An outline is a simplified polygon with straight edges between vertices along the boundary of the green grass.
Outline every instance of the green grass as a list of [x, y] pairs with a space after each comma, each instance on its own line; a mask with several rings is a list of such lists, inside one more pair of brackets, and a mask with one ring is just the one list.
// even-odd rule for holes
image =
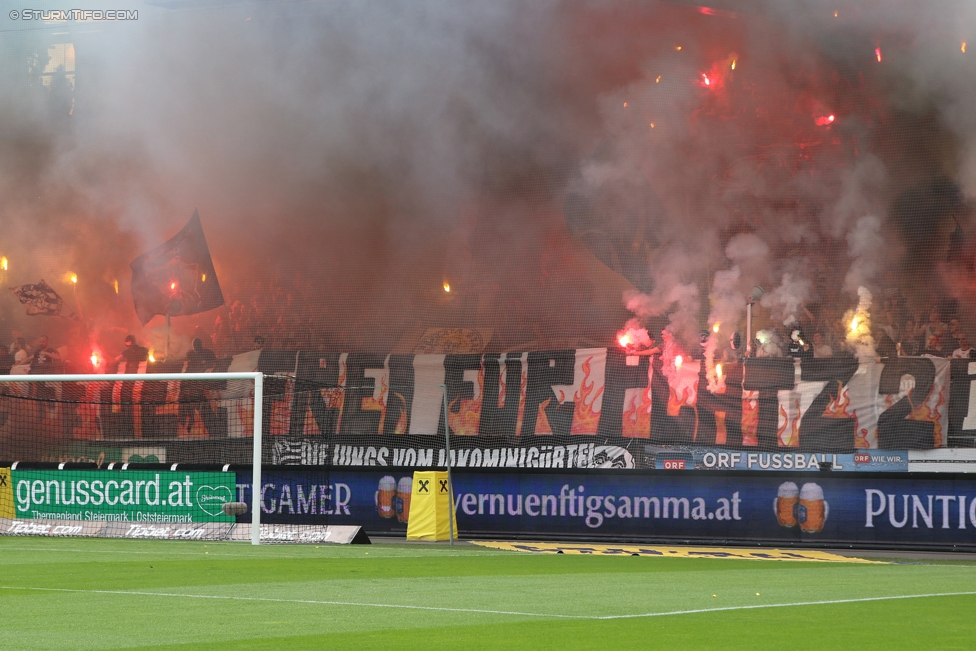
[[[910, 595], [976, 592], [976, 563], [941, 563], [874, 565], [605, 556], [536, 555], [465, 546], [388, 544], [368, 546], [250, 546], [245, 544], [3, 537], [0, 541], [0, 639], [3, 649], [414, 649], [678, 649], [972, 649], [976, 638], [976, 594], [890, 599]], [[794, 604], [877, 598], [881, 600], [799, 605]]]

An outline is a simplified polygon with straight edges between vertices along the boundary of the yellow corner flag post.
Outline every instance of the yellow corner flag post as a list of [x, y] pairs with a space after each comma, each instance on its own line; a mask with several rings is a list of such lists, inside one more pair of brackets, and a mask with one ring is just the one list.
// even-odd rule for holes
[[451, 539], [452, 530], [456, 532], [457, 527], [449, 481], [447, 472], [439, 471], [419, 471], [414, 473], [410, 511], [407, 534], [407, 539], [440, 541]]

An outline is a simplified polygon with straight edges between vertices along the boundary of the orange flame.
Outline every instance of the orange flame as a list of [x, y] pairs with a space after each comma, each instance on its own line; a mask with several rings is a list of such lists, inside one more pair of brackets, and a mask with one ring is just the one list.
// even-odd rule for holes
[[[945, 403], [945, 396], [943, 391], [938, 391], [938, 387], [933, 386], [932, 392], [937, 394], [937, 399], [936, 404], [932, 407], [928, 406], [932, 397], [931, 393], [919, 406], [913, 408], [907, 418], [910, 420], [930, 422], [934, 423], [934, 447], [941, 447], [943, 440], [942, 426], [940, 409]], [[908, 397], [911, 398], [911, 390]]]
[[594, 403], [602, 395], [604, 387], [595, 390], [595, 380], [591, 380], [591, 363], [592, 357], [585, 359], [581, 366], [583, 373], [579, 391], [574, 395], [574, 412], [571, 427], [571, 434], [595, 434], [597, 431], [601, 412], [594, 409]]
[[743, 445], [752, 446], [758, 445], [758, 432], [759, 416], [758, 391], [743, 390], [742, 395], [742, 408], [741, 427], [743, 439]]
[[651, 404], [650, 386], [644, 392], [635, 392], [629, 402], [629, 406], [622, 415], [622, 433], [623, 437], [642, 438], [649, 438], [651, 425]]
[[380, 415], [378, 433], [383, 434], [388, 398], [388, 376], [384, 374], [381, 381], [379, 393], [379, 397], [375, 399], [372, 395], [362, 398], [362, 404], [361, 409], [366, 410], [379, 411]]
[[545, 410], [551, 402], [552, 396], [541, 403], [538, 408], [538, 413], [535, 428], [535, 434], [540, 435], [547, 434], [551, 435], [553, 433]]
[[[791, 419], [782, 404], [779, 407], [779, 419], [781, 423], [777, 430], [777, 438], [781, 446], [794, 447], [799, 446], [799, 423], [801, 416], [799, 400], [797, 397], [794, 404], [796, 411], [795, 417]], [[787, 434], [788, 429], [790, 430]]]
[[683, 388], [680, 399], [674, 388], [669, 385], [669, 399], [666, 413], [670, 416], [679, 416], [681, 406], [695, 407], [695, 393], [693, 387], [687, 386]]
[[527, 386], [527, 370], [524, 366], [520, 364], [521, 374], [519, 400], [519, 404], [517, 412], [516, 425], [516, 435], [520, 435], [521, 433], [525, 413], [525, 398]]
[[856, 418], [856, 413], [853, 411], [848, 411], [848, 407], [852, 404], [848, 388], [844, 386], [838, 381], [838, 389], [837, 396], [830, 401], [825, 409], [823, 416], [830, 418]]
[[407, 412], [407, 404], [404, 396], [394, 391], [394, 396], [402, 402], [400, 409], [400, 415], [395, 426], [394, 433], [399, 435], [407, 432], [408, 423]]
[[[449, 410], [449, 421], [452, 432], [457, 435], [477, 435], [479, 430], [481, 406], [481, 400], [484, 384], [484, 368], [483, 362], [478, 374], [474, 393], [477, 398], [471, 399], [462, 399], [458, 396], [451, 404]], [[453, 408], [458, 405], [457, 414]]]

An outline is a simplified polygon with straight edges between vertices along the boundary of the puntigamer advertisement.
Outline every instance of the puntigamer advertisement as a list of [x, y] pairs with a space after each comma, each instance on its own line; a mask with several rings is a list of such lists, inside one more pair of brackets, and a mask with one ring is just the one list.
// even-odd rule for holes
[[[976, 546], [976, 478], [855, 477], [829, 473], [631, 473], [616, 471], [581, 473], [522, 472], [454, 472], [455, 504], [460, 535], [499, 536], [560, 536], [682, 539], [728, 541], [942, 545]], [[410, 492], [409, 473], [276, 471], [266, 474], [262, 483], [262, 522], [358, 524], [373, 533], [404, 532], [409, 518]], [[237, 500], [250, 502], [250, 476], [239, 474]]]
[[223, 504], [233, 500], [235, 474], [218, 472], [111, 471], [29, 470], [10, 470], [10, 486], [16, 518], [93, 521], [177, 523], [232, 522], [234, 518], [223, 514]]

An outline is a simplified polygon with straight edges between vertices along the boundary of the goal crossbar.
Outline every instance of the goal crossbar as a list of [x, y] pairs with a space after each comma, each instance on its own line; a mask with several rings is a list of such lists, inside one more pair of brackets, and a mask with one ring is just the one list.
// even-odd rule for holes
[[0, 384], [11, 382], [31, 383], [36, 382], [91, 382], [140, 381], [250, 380], [254, 381], [252, 500], [251, 545], [260, 545], [261, 464], [262, 460], [262, 430], [263, 372], [215, 372], [213, 373], [162, 373], [130, 374], [18, 375], [0, 376]]

